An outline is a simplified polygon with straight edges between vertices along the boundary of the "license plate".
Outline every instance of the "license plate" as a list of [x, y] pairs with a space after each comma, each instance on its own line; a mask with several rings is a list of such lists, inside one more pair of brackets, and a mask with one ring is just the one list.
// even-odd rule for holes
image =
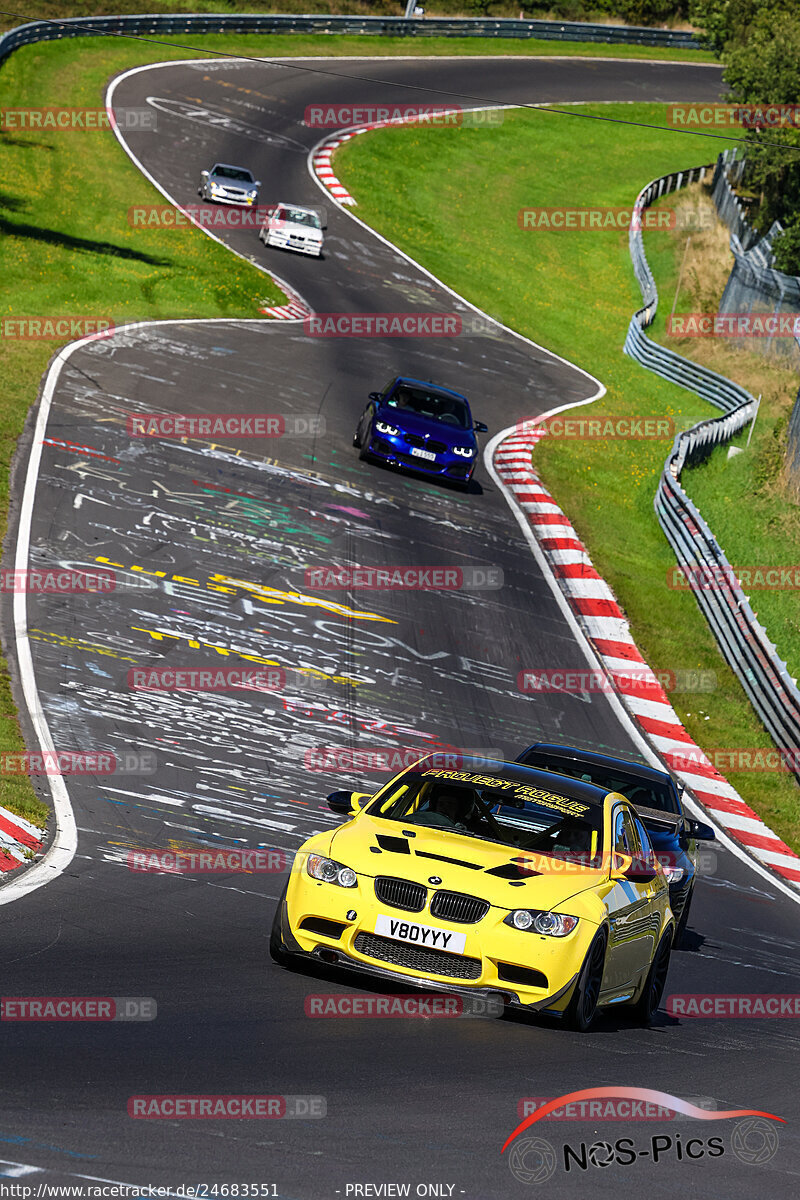
[[407, 943], [434, 949], [444, 950], [463, 955], [466, 943], [466, 934], [436, 928], [380, 914], [376, 917], [375, 933]]
[[436, 453], [413, 447], [410, 452], [412, 456], [424, 459], [428, 461], [436, 461]]

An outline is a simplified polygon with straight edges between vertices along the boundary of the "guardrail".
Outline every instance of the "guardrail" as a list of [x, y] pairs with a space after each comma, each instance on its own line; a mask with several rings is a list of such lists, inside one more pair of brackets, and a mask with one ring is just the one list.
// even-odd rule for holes
[[[625, 343], [624, 351], [648, 369], [699, 394], [726, 414], [700, 423], [676, 437], [664, 467], [654, 501], [657, 518], [677, 558], [679, 567], [714, 633], [723, 654], [778, 747], [792, 752], [788, 763], [800, 779], [796, 748], [800, 748], [800, 691], [752, 609], [731, 566], [704, 519], [680, 485], [681, 470], [708, 457], [716, 445], [722, 445], [754, 419], [757, 408], [755, 398], [738, 385], [650, 340], [643, 331], [654, 319], [658, 304], [657, 288], [644, 251], [640, 220], [633, 218], [629, 238], [630, 252], [645, 304], [632, 317]], [[704, 177], [713, 167], [707, 166], [665, 176], [650, 183], [638, 196], [634, 209], [638, 215], [656, 199]]]
[[273, 14], [227, 14], [189, 15], [146, 14], [130, 16], [71, 18], [60, 21], [35, 21], [17, 27], [0, 36], [0, 63], [17, 48], [38, 42], [77, 37], [115, 35], [240, 33], [277, 34], [295, 33], [350, 34], [403, 37], [485, 37], [534, 38], [547, 40], [637, 44], [685, 49], [698, 49], [700, 44], [692, 33], [653, 28], [539, 20], [378, 17], [311, 15], [300, 16]]

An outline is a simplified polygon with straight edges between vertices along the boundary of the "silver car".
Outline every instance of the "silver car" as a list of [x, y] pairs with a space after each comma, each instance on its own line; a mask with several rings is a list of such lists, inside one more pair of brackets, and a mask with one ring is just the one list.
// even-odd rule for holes
[[205, 200], [220, 203], [250, 207], [256, 205], [260, 184], [247, 169], [225, 163], [216, 163], [210, 171], [206, 170], [201, 172], [201, 183], [197, 193]]

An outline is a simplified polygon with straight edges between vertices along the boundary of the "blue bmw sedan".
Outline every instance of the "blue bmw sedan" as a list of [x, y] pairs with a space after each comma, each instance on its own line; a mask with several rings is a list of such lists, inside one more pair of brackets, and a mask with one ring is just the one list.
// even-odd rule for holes
[[363, 460], [378, 460], [394, 466], [408, 468], [425, 475], [449, 480], [465, 488], [472, 477], [479, 453], [475, 432], [487, 432], [486, 425], [473, 419], [467, 399], [462, 394], [432, 383], [406, 377], [395, 377], [379, 392], [370, 392], [368, 404], [359, 420], [353, 440]]

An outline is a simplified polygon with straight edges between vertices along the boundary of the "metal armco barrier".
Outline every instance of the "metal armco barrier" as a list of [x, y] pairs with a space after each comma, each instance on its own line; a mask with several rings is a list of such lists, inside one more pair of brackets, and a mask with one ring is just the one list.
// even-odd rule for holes
[[700, 44], [692, 33], [653, 28], [539, 20], [376, 17], [252, 14], [172, 15], [153, 14], [132, 16], [72, 18], [61, 21], [36, 21], [16, 27], [0, 37], [0, 62], [20, 46], [64, 38], [121, 34], [137, 35], [236, 33], [272, 34], [303, 33], [310, 34], [353, 34], [402, 37], [486, 37], [533, 38], [549, 40], [636, 44], [697, 50]]
[[[657, 288], [644, 251], [640, 222], [632, 221], [629, 243], [634, 269], [643, 294], [643, 307], [632, 316], [624, 348], [641, 365], [667, 379], [699, 394], [724, 412], [724, 416], [701, 422], [675, 438], [656, 491], [655, 508], [658, 520], [677, 557], [676, 583], [683, 573], [718, 642], [725, 659], [737, 675], [753, 706], [779, 748], [794, 751], [800, 746], [800, 692], [739, 585], [732, 568], [702, 516], [680, 485], [681, 470], [708, 457], [716, 445], [724, 444], [755, 417], [756, 402], [744, 388], [650, 340], [643, 331], [654, 319], [658, 304]], [[666, 176], [651, 182], [638, 196], [634, 210], [639, 213], [658, 198], [703, 178], [712, 167], [702, 167]], [[796, 752], [789, 757], [794, 774], [800, 778]], [[716, 185], [722, 165], [720, 159], [713, 179]], [[724, 189], [714, 188], [714, 197], [726, 195]]]

